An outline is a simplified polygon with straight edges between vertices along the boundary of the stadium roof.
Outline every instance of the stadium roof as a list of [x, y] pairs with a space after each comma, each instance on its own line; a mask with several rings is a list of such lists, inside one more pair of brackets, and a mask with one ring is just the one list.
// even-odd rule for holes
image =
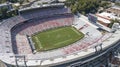
[[98, 17], [98, 21], [99, 20], [105, 23], [110, 23], [110, 20], [105, 19], [100, 17]]

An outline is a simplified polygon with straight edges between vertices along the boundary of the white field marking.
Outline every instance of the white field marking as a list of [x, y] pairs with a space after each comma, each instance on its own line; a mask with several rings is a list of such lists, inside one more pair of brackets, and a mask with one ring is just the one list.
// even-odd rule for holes
[[54, 44], [54, 45], [58, 45], [71, 40], [73, 39], [69, 39], [64, 41]]
[[79, 35], [81, 35], [79, 32], [72, 28], [71, 29]]
[[37, 42], [39, 47], [42, 48], [43, 48], [40, 41], [39, 41], [38, 37], [35, 37], [35, 38]]

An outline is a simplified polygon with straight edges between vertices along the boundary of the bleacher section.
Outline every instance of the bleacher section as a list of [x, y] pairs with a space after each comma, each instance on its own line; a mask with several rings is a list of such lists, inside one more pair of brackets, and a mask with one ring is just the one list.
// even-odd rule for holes
[[0, 39], [1, 37], [0, 42], [0, 53], [12, 53], [12, 45], [10, 40], [10, 36], [11, 36], [9, 31], [1, 29], [0, 30], [1, 34], [0, 32]]
[[28, 54], [32, 53], [29, 43], [27, 39], [26, 35], [18, 35], [20, 34], [16, 35], [16, 41], [17, 49], [19, 54]]
[[32, 20], [31, 22], [31, 20], [21, 24], [22, 25], [17, 26], [19, 27], [13, 32], [16, 33], [14, 32], [19, 32], [19, 34], [24, 35], [31, 35], [35, 33], [40, 32], [44, 30], [51, 29], [52, 28], [64, 26], [68, 26], [72, 25], [72, 23], [73, 19], [71, 14], [68, 14], [64, 15], [52, 16], [48, 18], [43, 18], [36, 21], [37, 20]]
[[49, 17], [55, 15], [59, 15], [69, 13], [71, 13], [70, 9], [62, 7], [58, 8], [58, 7], [53, 8], [55, 7], [50, 7], [52, 8], [44, 8], [33, 10], [21, 12], [20, 15], [25, 16], [23, 17], [27, 19], [31, 18], [35, 18], [40, 17], [38, 18], [42, 17], [41, 18], [45, 17]]
[[[41, 31], [49, 29], [54, 28], [65, 26], [69, 26], [72, 25], [73, 19], [73, 15], [71, 14], [64, 14], [66, 15], [62, 15], [52, 16], [48, 18], [39, 19], [39, 21], [37, 17], [37, 19], [35, 19], [22, 23], [18, 24], [17, 26], [13, 27], [11, 32], [13, 36], [12, 37], [13, 45], [16, 45], [16, 48], [14, 48], [14, 52], [20, 54], [23, 52], [24, 54], [26, 51], [26, 55], [28, 53], [29, 55], [30, 52], [33, 53], [29, 50], [27, 49], [30, 49], [30, 45], [27, 43], [29, 41], [23, 40], [22, 39], [21, 37], [28, 35], [30, 36], [38, 32], [42, 32]], [[22, 50], [24, 51], [21, 51], [21, 49], [22, 47], [23, 49]], [[26, 47], [25, 49], [23, 48]], [[25, 41], [27, 42], [23, 42]], [[19, 48], [20, 46], [20, 50]]]
[[[59, 15], [61, 14], [62, 17], [62, 14], [68, 14], [70, 13], [67, 8], [62, 7], [64, 8], [56, 8], [56, 7], [54, 8], [53, 6], [52, 10], [48, 8], [47, 10], [46, 8], [41, 10], [40, 12], [40, 10], [36, 10], [36, 12], [31, 13], [27, 12], [29, 13], [27, 14], [22, 15], [22, 14], [18, 16], [10, 18], [10, 19], [5, 20], [2, 22], [1, 23], [0, 27], [1, 31], [0, 36], [1, 34], [0, 38], [4, 40], [1, 40], [0, 44], [5, 46], [3, 47], [2, 47], [0, 52], [7, 53], [12, 52], [12, 47], [14, 52], [15, 50], [15, 54], [18, 50], [17, 47], [16, 42], [13, 41], [16, 41], [13, 36], [16, 36], [14, 32], [14, 34], [9, 32], [14, 31], [16, 32], [20, 30], [17, 30], [11, 29], [17, 25], [19, 25], [19, 24], [32, 19], [35, 18], [39, 18], [39, 19], [45, 16], [46, 17], [48, 17], [53, 16], [58, 14]], [[25, 27], [26, 29], [20, 32], [20, 33], [24, 34], [22, 33], [30, 35], [35, 33], [36, 32], [41, 31], [47, 29], [48, 29], [49, 22], [55, 23], [53, 24], [57, 26], [57, 23], [59, 27], [60, 23], [59, 25], [57, 21], [60, 21], [58, 20], [53, 21], [55, 22], [50, 21], [45, 23], [46, 24], [41, 24], [37, 25], [33, 28], [32, 24], [34, 25], [35, 22], [33, 23], [30, 25], [31, 27], [26, 28], [24, 25], [22, 29]], [[44, 20], [36, 22], [37, 23], [43, 22], [45, 19]], [[65, 22], [64, 20], [61, 24]], [[12, 44], [11, 40], [12, 41], [14, 42]], [[5, 48], [6, 48], [6, 50], [2, 49]], [[52, 19], [47, 19], [50, 20]], [[28, 32], [23, 32], [26, 31]], [[55, 27], [54, 25], [53, 27]], [[52, 24], [51, 25], [52, 27]], [[38, 29], [39, 28], [41, 29]], [[3, 50], [5, 51], [2, 51]]]

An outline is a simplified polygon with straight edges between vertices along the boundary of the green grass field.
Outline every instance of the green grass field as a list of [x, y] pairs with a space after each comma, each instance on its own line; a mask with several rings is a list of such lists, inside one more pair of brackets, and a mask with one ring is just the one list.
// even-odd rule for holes
[[63, 28], [58, 28], [45, 31], [38, 33], [32, 36], [32, 39], [35, 44], [35, 47], [37, 51], [44, 51], [54, 49], [63, 47], [71, 44], [83, 38], [84, 36], [84, 34], [76, 30], [75, 28], [71, 27], [61, 27]]

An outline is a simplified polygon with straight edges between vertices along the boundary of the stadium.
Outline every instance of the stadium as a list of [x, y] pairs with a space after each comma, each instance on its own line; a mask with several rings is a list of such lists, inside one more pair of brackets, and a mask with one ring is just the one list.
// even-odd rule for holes
[[[80, 66], [85, 67], [85, 65], [89, 65], [87, 64], [83, 64], [89, 62], [97, 58], [102, 57], [103, 57], [105, 54], [107, 58], [111, 52], [118, 46], [118, 42], [120, 41], [120, 31], [116, 31], [115, 33], [107, 32], [109, 31], [103, 32], [96, 26], [91, 23], [82, 15], [79, 18], [72, 14], [69, 8], [65, 7], [63, 3], [58, 3], [60, 4], [53, 4], [41, 7], [27, 9], [21, 9], [19, 15], [5, 20], [1, 22], [0, 27], [0, 54], [0, 60], [4, 63], [9, 67], [15, 66], [20, 67], [48, 67], [52, 66], [59, 67], [75, 67]], [[88, 67], [94, 67], [94, 64], [89, 64], [90, 66]], [[104, 64], [99, 64], [102, 65], [106, 65]], [[97, 64], [96, 67], [98, 67]], [[87, 60], [85, 59], [88, 58]], [[104, 61], [107, 62], [109, 61]]]

